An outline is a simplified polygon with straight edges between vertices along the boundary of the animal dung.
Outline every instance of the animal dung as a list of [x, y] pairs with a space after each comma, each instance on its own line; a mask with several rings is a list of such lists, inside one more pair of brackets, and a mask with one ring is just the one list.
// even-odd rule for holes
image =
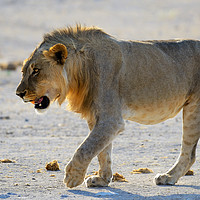
[[53, 161], [46, 164], [46, 169], [50, 171], [57, 171], [61, 169], [59, 169], [59, 165], [57, 161], [58, 160], [53, 160]]
[[120, 174], [116, 172], [117, 173], [113, 174], [113, 176], [112, 181], [115, 182], [128, 182], [123, 175], [120, 175]]
[[186, 176], [190, 176], [194, 175], [194, 171], [190, 169], [191, 170], [187, 170], [189, 171], [184, 175]]
[[152, 173], [154, 172], [150, 169], [146, 168], [138, 168], [140, 169], [136, 169], [131, 172], [132, 174], [136, 174], [147, 173]]
[[[116, 172], [114, 175], [113, 173], [112, 182], [128, 182], [123, 175], [120, 175], [120, 174]], [[96, 175], [99, 175], [99, 173], [100, 172], [96, 171], [91, 174], [93, 175], [88, 175], [84, 178], [87, 179], [89, 177]]]
[[0, 163], [15, 163], [16, 161], [8, 159], [2, 159], [1, 161], [0, 159]]

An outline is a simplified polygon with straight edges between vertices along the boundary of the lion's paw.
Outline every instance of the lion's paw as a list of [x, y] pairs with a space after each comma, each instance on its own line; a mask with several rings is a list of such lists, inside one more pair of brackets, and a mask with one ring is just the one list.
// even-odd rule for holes
[[157, 174], [155, 177], [155, 181], [156, 185], [174, 185], [176, 182], [177, 181], [173, 178], [175, 177], [173, 177], [168, 174]]
[[83, 183], [86, 170], [85, 170], [78, 168], [74, 167], [71, 161], [67, 166], [65, 171], [66, 173], [64, 180], [64, 184], [65, 183], [67, 187], [72, 188], [77, 186], [81, 184], [82, 183]]
[[87, 187], [104, 187], [108, 186], [108, 185], [110, 181], [105, 181], [104, 179], [97, 175], [98, 176], [91, 176], [85, 179], [86, 188]]

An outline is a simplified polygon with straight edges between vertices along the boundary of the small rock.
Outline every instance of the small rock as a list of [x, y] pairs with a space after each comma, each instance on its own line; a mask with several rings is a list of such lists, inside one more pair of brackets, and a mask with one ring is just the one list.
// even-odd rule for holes
[[42, 173], [42, 170], [44, 169], [39, 169], [35, 172], [38, 173]]
[[12, 131], [8, 132], [7, 130], [6, 133], [8, 135], [12, 135], [14, 133]]
[[11, 118], [8, 116], [0, 116], [0, 120], [9, 120]]

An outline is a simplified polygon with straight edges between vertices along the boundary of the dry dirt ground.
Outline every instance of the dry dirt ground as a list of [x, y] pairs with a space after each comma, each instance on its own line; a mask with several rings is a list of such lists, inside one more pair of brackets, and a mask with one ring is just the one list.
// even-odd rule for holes
[[[15, 163], [0, 163], [0, 199], [120, 199], [149, 200], [174, 199], [187, 200], [200, 199], [200, 147], [197, 148], [197, 160], [193, 166], [194, 176], [183, 176], [175, 186], [156, 186], [153, 182], [154, 175], [167, 171], [173, 165], [179, 154], [182, 128], [181, 113], [175, 118], [153, 126], [145, 126], [132, 122], [126, 121], [126, 130], [115, 139], [113, 147], [113, 171], [122, 174], [129, 182], [111, 182], [110, 187], [100, 188], [86, 188], [84, 184], [74, 189], [67, 189], [62, 181], [64, 174], [64, 167], [73, 155], [75, 150], [87, 135], [89, 131], [86, 122], [77, 115], [66, 111], [66, 104], [60, 107], [54, 104], [45, 115], [36, 115], [32, 104], [25, 104], [14, 94], [21, 77], [19, 68], [15, 71], [0, 71], [0, 159], [6, 159], [15, 160]], [[1, 0], [0, 5], [0, 61], [4, 62], [16, 60], [22, 60], [26, 58], [42, 38], [43, 33], [57, 27], [62, 27], [66, 25], [72, 25], [78, 22], [88, 25], [96, 25], [118, 38], [133, 39], [155, 39], [184, 38], [200, 39], [200, 16], [199, 12], [200, 0], [155, 1], [151, 0], [131, 1], [112, 1], [96, 0], [84, 1], [78, 0], [73, 2], [61, 0], [54, 1], [24, 0]], [[61, 171], [45, 171], [45, 164], [53, 160], [58, 160]], [[154, 172], [149, 174], [131, 174], [131, 170], [146, 166]], [[95, 157], [88, 169], [88, 175], [98, 169], [98, 163]]]

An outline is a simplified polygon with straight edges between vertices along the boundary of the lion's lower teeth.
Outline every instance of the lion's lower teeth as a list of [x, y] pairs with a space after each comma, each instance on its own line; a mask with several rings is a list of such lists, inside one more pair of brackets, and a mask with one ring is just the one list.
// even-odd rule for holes
[[39, 106], [42, 106], [42, 104], [39, 104]]

